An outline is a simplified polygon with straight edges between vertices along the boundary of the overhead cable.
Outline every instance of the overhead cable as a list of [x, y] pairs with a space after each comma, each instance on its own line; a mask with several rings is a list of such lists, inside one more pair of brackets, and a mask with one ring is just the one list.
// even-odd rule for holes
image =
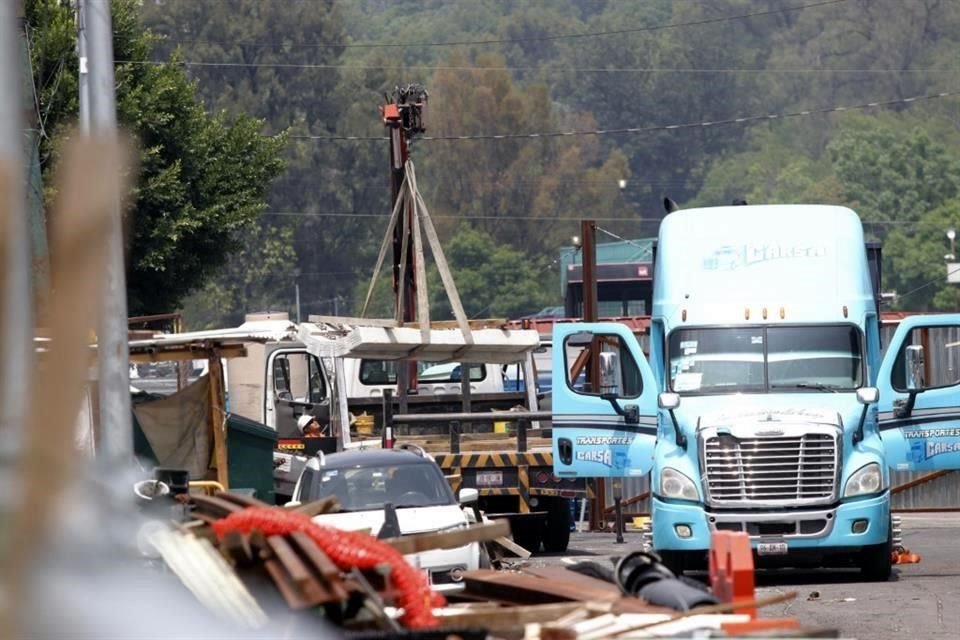
[[[495, 134], [420, 136], [415, 140], [422, 141], [457, 141], [527, 139], [632, 134], [714, 127], [735, 124], [745, 124], [763, 121], [773, 121], [805, 116], [863, 110], [895, 106], [956, 96], [958, 91], [949, 91], [902, 98], [843, 106], [833, 106], [759, 115], [690, 122], [666, 125], [658, 125], [604, 129], [577, 130], [542, 132], [526, 132]], [[327, 141], [383, 141], [390, 139], [386, 136], [302, 135], [290, 135], [291, 139]]]
[[399, 48], [517, 44], [534, 42], [578, 39], [650, 32], [687, 27], [708, 25], [732, 21], [800, 11], [815, 8], [846, 3], [850, 0], [822, 0], [817, 2], [733, 15], [720, 16], [690, 21], [643, 27], [575, 33], [551, 34], [520, 38], [505, 38], [474, 40], [411, 42], [392, 43], [386, 42], [378, 42], [295, 44], [279, 42], [262, 43], [241, 41], [232, 43], [214, 42], [203, 40], [186, 40], [172, 41], [176, 44], [225, 44], [249, 47], [270, 47], [326, 49], [372, 48]]

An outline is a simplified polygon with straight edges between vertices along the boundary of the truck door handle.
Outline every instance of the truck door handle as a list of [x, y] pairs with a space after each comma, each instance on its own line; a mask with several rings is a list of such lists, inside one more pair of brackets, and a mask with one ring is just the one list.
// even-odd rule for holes
[[573, 448], [572, 441], [567, 438], [558, 438], [558, 451], [561, 463], [565, 465], [571, 465], [573, 461]]

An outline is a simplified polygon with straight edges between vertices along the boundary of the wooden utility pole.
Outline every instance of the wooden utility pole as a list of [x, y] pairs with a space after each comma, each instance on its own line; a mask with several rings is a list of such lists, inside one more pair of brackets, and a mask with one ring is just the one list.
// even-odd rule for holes
[[[596, 223], [592, 220], [582, 220], [581, 225], [581, 238], [583, 273], [583, 322], [597, 322], [599, 318], [598, 303], [598, 293], [596, 273], [597, 264], [596, 245]], [[599, 530], [604, 526], [606, 506], [605, 494], [606, 484], [604, 478], [595, 478], [595, 494], [590, 514], [590, 530]], [[587, 388], [595, 393], [600, 387], [600, 375], [599, 340], [595, 339], [591, 344], [586, 376]]]
[[[391, 209], [395, 208], [404, 191], [403, 187], [406, 179], [406, 167], [409, 156], [409, 137], [425, 131], [424, 116], [427, 92], [417, 84], [395, 89], [392, 103], [385, 105], [382, 109], [383, 121], [390, 134], [391, 192]], [[414, 202], [403, 203], [403, 210], [394, 229], [392, 246], [393, 252], [393, 287], [395, 303], [395, 318], [400, 323], [413, 322], [416, 316], [417, 293], [416, 272], [416, 255], [414, 237]], [[406, 413], [408, 391], [417, 391], [417, 366], [415, 361], [411, 361], [400, 367], [397, 380], [401, 413]]]

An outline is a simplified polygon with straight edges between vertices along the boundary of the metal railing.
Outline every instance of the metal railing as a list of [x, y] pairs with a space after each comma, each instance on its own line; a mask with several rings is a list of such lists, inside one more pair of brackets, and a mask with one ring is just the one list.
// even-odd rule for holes
[[550, 411], [509, 411], [493, 413], [469, 413], [393, 414], [393, 395], [389, 389], [384, 391], [383, 400], [383, 414], [384, 428], [381, 436], [384, 446], [391, 446], [395, 438], [395, 427], [404, 424], [447, 424], [450, 447], [450, 453], [461, 453], [461, 438], [463, 424], [490, 424], [498, 422], [517, 422], [516, 436], [518, 452], [523, 453], [528, 450], [528, 437], [532, 432], [541, 433], [545, 430], [532, 425], [536, 421], [553, 419]]

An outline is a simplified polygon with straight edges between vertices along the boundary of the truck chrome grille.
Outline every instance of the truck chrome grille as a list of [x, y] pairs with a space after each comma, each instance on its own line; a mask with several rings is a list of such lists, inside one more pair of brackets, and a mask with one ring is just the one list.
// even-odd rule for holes
[[834, 499], [837, 485], [838, 453], [836, 436], [826, 433], [808, 433], [804, 435], [742, 438], [727, 434], [713, 435], [701, 441], [706, 491], [709, 503], [717, 505], [748, 505], [752, 503], [808, 504], [829, 502]]

